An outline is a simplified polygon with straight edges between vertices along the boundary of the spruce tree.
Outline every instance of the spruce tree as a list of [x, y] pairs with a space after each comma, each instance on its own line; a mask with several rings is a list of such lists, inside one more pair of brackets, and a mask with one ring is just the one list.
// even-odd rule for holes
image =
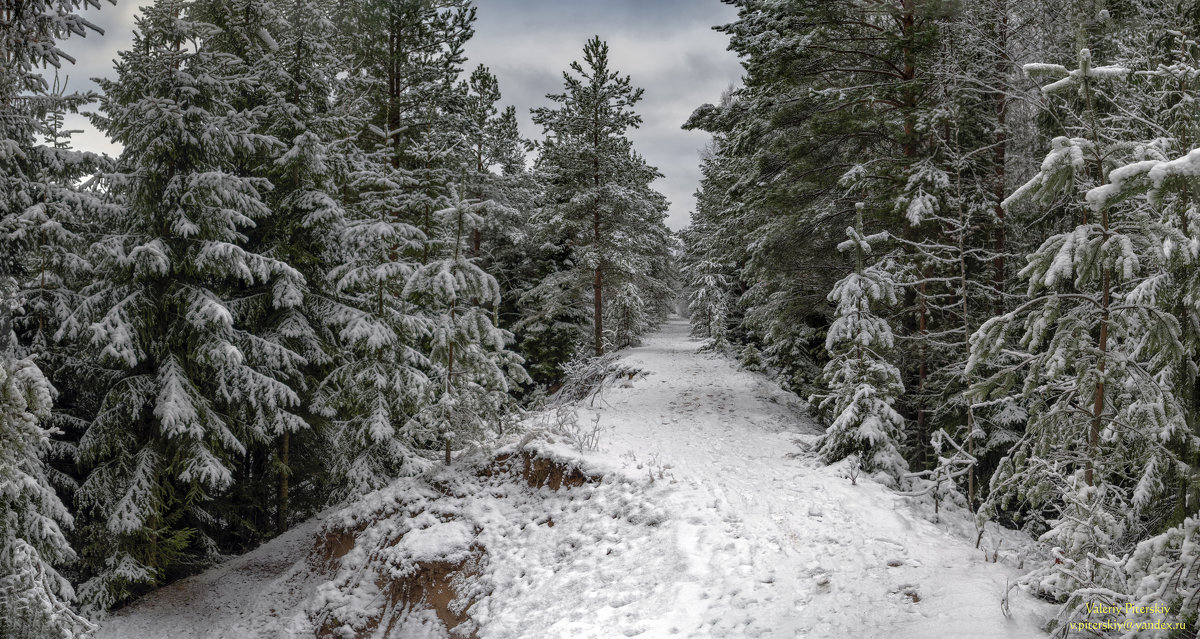
[[270, 213], [262, 194], [271, 186], [265, 179], [240, 176], [238, 159], [269, 149], [269, 140], [255, 134], [256, 112], [237, 103], [241, 87], [251, 76], [240, 58], [206, 48], [220, 31], [199, 19], [203, 9], [189, 0], [164, 0], [146, 8], [138, 18], [132, 47], [119, 55], [116, 80], [102, 80], [102, 113], [94, 118], [99, 128], [124, 147], [115, 171], [105, 176], [112, 196], [123, 208], [91, 250], [96, 275], [76, 313], [97, 358], [118, 373], [80, 444], [80, 461], [88, 471], [76, 499], [87, 522], [85, 555], [91, 577], [81, 589], [91, 608], [102, 610], [174, 575], [219, 550], [212, 536], [222, 523], [208, 508], [215, 496], [233, 487], [232, 457], [243, 454], [267, 424], [299, 424], [297, 394], [282, 380], [305, 361], [288, 347], [250, 332], [243, 323], [241, 292], [266, 283], [271, 287], [274, 307], [283, 308], [300, 303], [302, 275], [281, 260], [247, 250], [247, 234]]
[[[62, 128], [63, 116], [92, 100], [89, 94], [67, 94], [58, 80], [57, 70], [75, 60], [58, 47], [64, 38], [102, 32], [77, 12], [99, 4], [82, 0], [11, 2], [0, 11], [0, 576], [0, 636], [69, 638], [87, 633], [91, 625], [71, 610], [75, 592], [58, 569], [77, 557], [65, 534], [75, 520], [55, 489], [69, 488], [70, 478], [48, 465], [46, 461], [63, 431], [50, 412], [56, 392], [40, 367], [48, 365], [61, 374], [71, 354], [58, 349], [57, 334], [77, 300], [73, 293], [89, 266], [80, 254], [82, 221], [99, 208], [99, 201], [74, 184], [77, 179], [102, 163], [97, 157], [67, 149], [68, 132]], [[51, 68], [57, 71], [53, 87], [41, 73]]]
[[[56, 567], [77, 559], [65, 534], [75, 520], [52, 486], [45, 460], [54, 431], [44, 425], [49, 418], [55, 391], [32, 359], [13, 357], [13, 335], [7, 326], [0, 326], [0, 635], [7, 637], [58, 637], [69, 639], [88, 632], [93, 626], [73, 611], [71, 605], [75, 597], [73, 587]], [[8, 317], [16, 311], [15, 283], [8, 277], [0, 280], [0, 317]]]
[[728, 170], [733, 161], [725, 154], [726, 139], [717, 136], [706, 150], [701, 165], [701, 188], [696, 192], [697, 207], [692, 216], [692, 224], [681, 234], [685, 247], [681, 268], [688, 297], [688, 315], [693, 336], [708, 338], [710, 347], [723, 348], [728, 345], [730, 325], [733, 319], [735, 292], [738, 285], [732, 254], [740, 248], [721, 241], [727, 232], [724, 225], [732, 207], [728, 190], [734, 178]]
[[[243, 175], [270, 180], [273, 188], [263, 196], [270, 211], [247, 235], [250, 250], [272, 256], [292, 266], [304, 279], [291, 282], [294, 303], [278, 305], [273, 284], [265, 281], [245, 292], [239, 318], [254, 335], [300, 354], [304, 359], [280, 377], [302, 398], [298, 413], [304, 420], [258, 424], [250, 447], [238, 464], [240, 479], [235, 490], [228, 494], [222, 508], [232, 519], [232, 532], [245, 547], [258, 542], [269, 530], [284, 531], [291, 519], [323, 505], [327, 493], [323, 451], [331, 434], [311, 408], [314, 390], [334, 364], [337, 352], [335, 319], [345, 312], [328, 274], [348, 250], [338, 243], [328, 241], [344, 228], [345, 214], [340, 192], [349, 172], [347, 158], [354, 148], [349, 139], [362, 122], [360, 114], [343, 112], [333, 100], [342, 64], [337, 31], [323, 3], [312, 0], [293, 0], [284, 2], [212, 3], [207, 8], [213, 22], [222, 28], [221, 36], [210, 43], [215, 49], [238, 56], [247, 66], [251, 77], [240, 88], [239, 102], [260, 114], [255, 132], [270, 144], [270, 153], [247, 154], [238, 161]], [[275, 493], [273, 502], [261, 499], [264, 492]], [[249, 415], [243, 421], [254, 423], [257, 416]]]

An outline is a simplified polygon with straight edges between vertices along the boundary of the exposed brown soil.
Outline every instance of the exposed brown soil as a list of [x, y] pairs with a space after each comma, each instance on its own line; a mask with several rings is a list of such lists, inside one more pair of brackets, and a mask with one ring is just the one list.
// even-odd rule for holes
[[470, 559], [458, 562], [426, 562], [421, 564], [417, 573], [402, 580], [393, 580], [384, 591], [388, 594], [391, 613], [388, 623], [390, 636], [393, 625], [410, 611], [425, 608], [432, 609], [453, 637], [461, 637], [465, 639], [476, 639], [477, 635], [472, 626], [465, 629], [460, 627], [470, 620], [469, 611], [475, 600], [461, 600], [458, 590], [465, 582], [477, 574], [477, 567], [482, 553]]
[[356, 531], [348, 530], [336, 530], [327, 532], [322, 539], [318, 541], [316, 556], [320, 557], [326, 565], [332, 566], [353, 549], [357, 535], [361, 530]]
[[489, 477], [506, 474], [518, 474], [517, 468], [522, 479], [532, 488], [536, 489], [545, 486], [556, 491], [565, 486], [569, 488], [579, 487], [588, 483], [598, 483], [601, 478], [597, 476], [589, 476], [576, 467], [536, 456], [528, 451], [522, 451], [517, 454], [505, 454], [498, 456], [492, 464], [481, 471], [481, 475]]
[[[376, 584], [389, 600], [383, 613], [359, 633], [357, 637], [370, 637], [380, 626], [387, 625], [386, 637], [411, 612], [427, 609], [433, 611], [454, 638], [475, 639], [477, 635], [470, 619], [470, 607], [476, 602], [473, 598], [465, 599], [459, 594], [471, 589], [465, 587], [479, 573], [478, 568], [486, 554], [486, 549], [474, 546], [470, 558], [458, 562], [432, 561], [418, 563], [411, 575], [398, 579], [381, 575], [376, 578]], [[600, 477], [587, 475], [577, 467], [538, 457], [527, 450], [514, 454], [501, 455], [479, 471], [480, 476], [518, 478], [534, 490], [545, 486], [555, 491], [563, 487], [573, 488], [600, 481]], [[364, 524], [352, 530], [330, 531], [317, 541], [314, 556], [321, 559], [330, 568], [335, 570], [340, 562], [354, 547], [358, 536], [368, 526]], [[329, 623], [318, 631], [317, 637], [332, 637], [335, 625]], [[548, 517], [544, 524], [553, 527], [553, 521]]]
[[[359, 638], [371, 637], [382, 624], [388, 626], [386, 636], [392, 636], [392, 629], [411, 612], [426, 609], [433, 611], [453, 637], [465, 639], [476, 639], [474, 629], [459, 628], [470, 619], [468, 611], [474, 600], [459, 600], [458, 587], [478, 574], [478, 565], [484, 554], [482, 547], [475, 547], [468, 559], [456, 562], [440, 561], [420, 562], [411, 574], [399, 579], [378, 575], [374, 583], [388, 599], [381, 614], [355, 636]], [[366, 526], [353, 530], [331, 531], [318, 540], [315, 556], [324, 561], [329, 568], [335, 571], [340, 560], [354, 548], [357, 536]], [[341, 625], [330, 621], [317, 631], [318, 638], [339, 636], [332, 631]]]

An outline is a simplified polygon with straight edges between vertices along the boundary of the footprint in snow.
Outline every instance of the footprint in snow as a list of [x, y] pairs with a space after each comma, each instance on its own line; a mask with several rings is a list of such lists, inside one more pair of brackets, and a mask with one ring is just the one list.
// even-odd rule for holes
[[907, 603], [915, 604], [921, 602], [918, 586], [914, 584], [903, 584], [889, 594], [900, 596], [905, 599]]

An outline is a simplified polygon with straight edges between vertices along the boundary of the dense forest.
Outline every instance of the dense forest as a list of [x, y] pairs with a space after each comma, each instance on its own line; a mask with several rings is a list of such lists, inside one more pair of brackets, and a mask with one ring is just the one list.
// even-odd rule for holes
[[[643, 92], [608, 64], [608, 46], [597, 37], [563, 74], [563, 89], [533, 116], [546, 135], [535, 143], [520, 138], [514, 108], [502, 108], [499, 83], [484, 65], [464, 72], [463, 44], [471, 37], [475, 11], [468, 1], [158, 1], [141, 11], [133, 41], [98, 95], [67, 93], [44, 76], [70, 61], [57, 40], [96, 30], [78, 11], [90, 1], [6, 2], [0, 9], [0, 123], [4, 142], [0, 149], [0, 279], [5, 323], [0, 335], [1, 496], [0, 635], [22, 628], [33, 636], [71, 636], [89, 626], [68, 604], [91, 616], [227, 555], [244, 552], [329, 504], [363, 494], [491, 440], [506, 429], [570, 361], [632, 344], [668, 312], [672, 279], [665, 199], [649, 187], [659, 173], [636, 152], [625, 133], [641, 121], [634, 109]], [[116, 159], [73, 150], [62, 118], [95, 100], [95, 125], [124, 149]]]
[[[1106, 620], [1145, 619], [1134, 606], [1169, 606], [1174, 618], [1196, 623], [1200, 597], [1200, 209], [1200, 106], [1200, 1], [1190, 0], [728, 0], [738, 18], [718, 27], [744, 65], [744, 80], [680, 125], [709, 134], [691, 226], [675, 235], [665, 225], [667, 200], [651, 186], [661, 175], [630, 142], [644, 90], [610, 64], [608, 44], [596, 36], [563, 69], [561, 90], [530, 114], [543, 137], [525, 140], [492, 72], [463, 55], [477, 16], [470, 0], [156, 0], [140, 12], [133, 41], [97, 94], [69, 92], [54, 78], [72, 62], [60, 42], [98, 30], [80, 14], [99, 0], [4, 0], [0, 9], [0, 636], [84, 636], [103, 613], [229, 555], [246, 552], [320, 511], [496, 443], [561, 384], [565, 373], [637, 344], [685, 300], [693, 335], [805, 399], [825, 428], [814, 453], [885, 483], [899, 494], [972, 513], [979, 538], [992, 526], [1024, 530], [1044, 545], [1046, 555], [1025, 565], [1024, 585], [1063, 608], [1047, 630], [1066, 637], [1100, 605], [1113, 607]], [[121, 152], [116, 158], [74, 149], [64, 118], [83, 109]]]
[[1200, 583], [1197, 454], [1200, 450], [1200, 306], [1200, 221], [1195, 194], [1200, 168], [1197, 92], [1200, 75], [1200, 3], [1174, 0], [779, 1], [738, 0], [739, 19], [721, 27], [746, 66], [744, 85], [696, 111], [687, 124], [715, 136], [703, 160], [704, 177], [683, 263], [695, 330], [717, 346], [739, 350], [745, 366], [775, 369], [820, 412], [828, 427], [818, 452], [829, 462], [849, 458], [905, 491], [955, 501], [976, 512], [977, 524], [1022, 527], [1045, 542], [1051, 557], [1025, 578], [1043, 597], [1065, 604], [1062, 620], [1084, 618], [1090, 606], [1165, 605], [1194, 622]]

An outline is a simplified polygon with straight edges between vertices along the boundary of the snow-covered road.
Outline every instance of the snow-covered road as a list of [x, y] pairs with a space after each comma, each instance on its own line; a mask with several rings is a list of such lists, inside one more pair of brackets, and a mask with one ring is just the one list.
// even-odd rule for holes
[[1000, 601], [1007, 581], [1019, 573], [1003, 563], [989, 563], [971, 541], [948, 533], [909, 508], [908, 500], [863, 477], [853, 486], [840, 468], [824, 467], [804, 451], [819, 431], [792, 396], [761, 375], [740, 370], [724, 356], [696, 352], [701, 343], [689, 338], [686, 322], [673, 319], [642, 347], [631, 350], [625, 361], [650, 373], [629, 387], [611, 389], [597, 405], [601, 425], [610, 426], [600, 444], [603, 453], [648, 471], [661, 468], [671, 487], [660, 494], [673, 514], [678, 550], [685, 556], [687, 571], [671, 577], [676, 583], [674, 605], [654, 627], [674, 636], [831, 637], [1039, 637], [1038, 622], [1050, 610], [1014, 589], [1011, 620], [1002, 615]]
[[[344, 601], [343, 615], [379, 620], [381, 598], [347, 592], [344, 583], [386, 583], [390, 569], [409, 565], [386, 557], [439, 556], [483, 547], [485, 559], [456, 591], [471, 594], [470, 614], [478, 639], [740, 638], [831, 639], [1022, 638], [1044, 636], [1037, 627], [1054, 609], [1014, 589], [1009, 619], [999, 606], [1008, 579], [1018, 576], [1017, 533], [1008, 533], [995, 564], [974, 548], [967, 512], [947, 513], [936, 526], [907, 499], [862, 476], [853, 486], [841, 466], [824, 467], [807, 452], [819, 432], [797, 399], [760, 374], [742, 371], [724, 355], [700, 352], [682, 320], [672, 320], [643, 346], [626, 352], [625, 361], [647, 373], [579, 408], [581, 425], [599, 416], [599, 450], [581, 453], [565, 443], [530, 442], [542, 454], [604, 476], [601, 482], [567, 490], [531, 489], [509, 477], [478, 474], [491, 458], [460, 461], [428, 478], [408, 478], [214, 569], [157, 591], [104, 623], [98, 637], [116, 639], [309, 637], [330, 618], [330, 602]], [[448, 636], [431, 611], [415, 607], [388, 622], [349, 632], [348, 636], [436, 639]], [[311, 559], [328, 530], [360, 530], [354, 549], [335, 576], [325, 562]], [[983, 545], [991, 551], [995, 544], [990, 527]]]

